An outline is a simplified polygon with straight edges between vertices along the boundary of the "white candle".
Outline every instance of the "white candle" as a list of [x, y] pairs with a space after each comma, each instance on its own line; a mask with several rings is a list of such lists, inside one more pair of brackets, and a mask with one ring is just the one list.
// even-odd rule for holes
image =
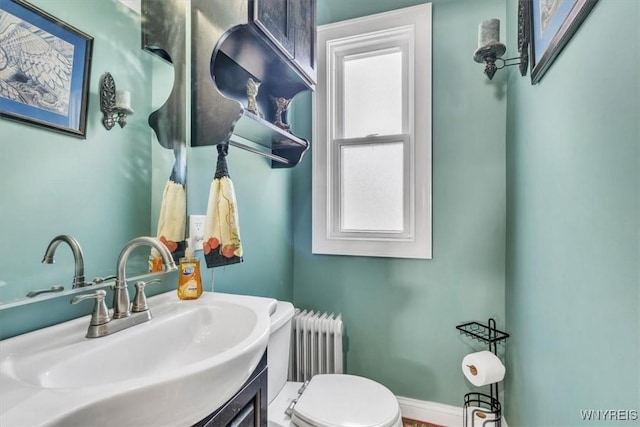
[[116, 109], [131, 110], [131, 95], [129, 91], [125, 90], [116, 90], [115, 105]]
[[500, 23], [499, 19], [493, 18], [481, 22], [479, 26], [478, 35], [478, 48], [484, 47], [490, 44], [499, 43], [500, 39]]

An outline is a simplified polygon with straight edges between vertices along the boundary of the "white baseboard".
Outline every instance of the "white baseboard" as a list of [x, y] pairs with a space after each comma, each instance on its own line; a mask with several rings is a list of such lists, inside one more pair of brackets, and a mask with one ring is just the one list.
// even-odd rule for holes
[[[451, 427], [459, 427], [463, 426], [463, 408], [434, 402], [432, 402], [397, 396], [403, 417], [431, 423], [442, 426]], [[502, 427], [508, 427], [506, 421], [503, 416], [502, 423]]]

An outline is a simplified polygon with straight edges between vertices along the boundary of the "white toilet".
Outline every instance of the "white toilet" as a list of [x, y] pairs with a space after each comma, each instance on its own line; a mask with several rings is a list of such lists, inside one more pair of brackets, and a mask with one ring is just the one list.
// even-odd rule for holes
[[[271, 333], [268, 345], [267, 359], [268, 367], [268, 396], [269, 402], [268, 411], [269, 427], [347, 427], [403, 427], [399, 405], [394, 395], [383, 385], [362, 377], [343, 374], [331, 374], [315, 375], [300, 396], [299, 391], [304, 383], [287, 381], [289, 352], [291, 336], [291, 321], [294, 314], [294, 306], [288, 302], [278, 301], [277, 309], [271, 316]], [[291, 407], [292, 401], [298, 399], [292, 410], [286, 411]]]

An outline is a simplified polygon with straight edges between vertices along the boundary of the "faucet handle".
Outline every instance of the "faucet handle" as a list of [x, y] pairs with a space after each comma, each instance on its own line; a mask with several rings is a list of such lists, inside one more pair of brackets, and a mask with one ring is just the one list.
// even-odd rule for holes
[[163, 281], [160, 279], [154, 279], [146, 282], [144, 281], [139, 281], [135, 283], [136, 292], [134, 298], [132, 306], [131, 311], [135, 313], [138, 312], [142, 312], [148, 310], [147, 299], [144, 290], [146, 285], [160, 283]]
[[96, 290], [94, 292], [76, 296], [70, 300], [71, 304], [76, 304], [84, 300], [91, 299], [96, 299], [94, 308], [91, 319], [90, 325], [97, 326], [102, 325], [108, 323], [111, 319], [108, 312], [108, 309], [105, 302], [106, 291], [102, 290]]
[[102, 284], [107, 281], [111, 280], [116, 279], [116, 275], [107, 275], [109, 276], [101, 277], [96, 277], [89, 283], [87, 284], [92, 285], [97, 285]]

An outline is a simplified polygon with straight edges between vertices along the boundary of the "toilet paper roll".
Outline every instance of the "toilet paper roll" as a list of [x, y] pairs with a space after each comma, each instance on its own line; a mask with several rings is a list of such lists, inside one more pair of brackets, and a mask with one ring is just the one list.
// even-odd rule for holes
[[482, 408], [481, 407], [466, 407], [467, 413], [467, 420], [473, 420], [473, 423], [470, 425], [476, 425], [480, 426], [487, 425], [495, 425], [498, 418], [497, 414], [490, 409], [485, 407]]
[[498, 357], [488, 350], [469, 354], [462, 359], [462, 369], [465, 376], [474, 386], [482, 386], [495, 383], [501, 381], [504, 377], [506, 369]]

